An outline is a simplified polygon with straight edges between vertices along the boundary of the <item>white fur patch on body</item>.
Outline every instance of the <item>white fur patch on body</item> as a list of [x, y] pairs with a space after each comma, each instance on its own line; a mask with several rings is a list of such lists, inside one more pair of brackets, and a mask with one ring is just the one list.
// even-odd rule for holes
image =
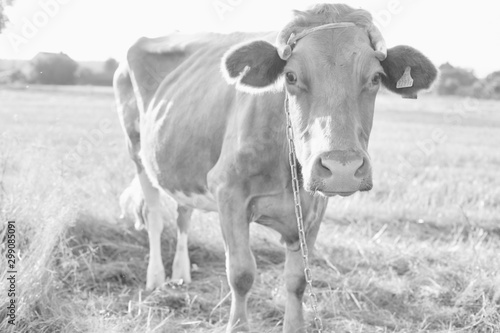
[[138, 118], [136, 119], [135, 119], [134, 123], [134, 127], [135, 131], [139, 133], [140, 131], [140, 125], [139, 118]]

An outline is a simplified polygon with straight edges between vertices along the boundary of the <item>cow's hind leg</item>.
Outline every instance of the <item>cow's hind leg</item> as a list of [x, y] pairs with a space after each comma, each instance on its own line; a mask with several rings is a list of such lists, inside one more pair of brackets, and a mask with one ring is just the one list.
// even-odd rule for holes
[[163, 284], [165, 280], [165, 274], [161, 256], [161, 247], [160, 240], [163, 227], [163, 217], [159, 190], [153, 187], [144, 170], [140, 156], [141, 143], [139, 125], [140, 117], [137, 102], [132, 85], [130, 76], [126, 62], [119, 66], [114, 76], [114, 85], [119, 119], [126, 135], [126, 142], [130, 156], [136, 166], [137, 173], [144, 197], [145, 204], [144, 211], [150, 246], [150, 255], [147, 273], [147, 278], [146, 289], [151, 290]]
[[190, 264], [188, 249], [188, 229], [193, 209], [179, 205], [177, 211], [178, 211], [177, 224], [177, 244], [172, 270], [172, 281], [178, 282], [191, 283]]
[[246, 210], [244, 207], [244, 200], [236, 195], [237, 191], [219, 191], [218, 196], [220, 219], [225, 244], [226, 264], [226, 269], [228, 281], [232, 292], [232, 300], [230, 313], [230, 317], [227, 329], [227, 333], [244, 332], [249, 330], [247, 315], [247, 300], [248, 294], [253, 284], [256, 272], [256, 266], [255, 259], [251, 251], [249, 243], [249, 221]]
[[149, 256], [149, 261], [147, 271], [147, 277], [146, 290], [152, 290], [162, 285], [165, 281], [165, 273], [161, 253], [161, 235], [164, 225], [162, 208], [164, 209], [161, 203], [159, 190], [153, 186], [144, 171], [143, 169], [139, 174], [139, 179], [144, 196], [147, 208], [146, 213], [146, 226], [148, 234], [150, 251]]

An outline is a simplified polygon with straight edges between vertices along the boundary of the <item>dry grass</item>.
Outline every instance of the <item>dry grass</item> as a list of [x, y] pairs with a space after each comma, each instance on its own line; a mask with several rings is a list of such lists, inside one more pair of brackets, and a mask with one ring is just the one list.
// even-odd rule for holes
[[[467, 101], [424, 96], [416, 102], [380, 95], [370, 148], [375, 170], [375, 187], [371, 192], [332, 200], [317, 243], [317, 255], [313, 262], [316, 289], [319, 295], [320, 309], [327, 332], [500, 332], [500, 256], [500, 178], [498, 174], [500, 162], [500, 103], [482, 102], [473, 106]], [[229, 309], [228, 288], [225, 276], [223, 248], [216, 214], [195, 213], [190, 242], [190, 256], [194, 266], [193, 283], [188, 286], [167, 285], [149, 294], [143, 291], [148, 254], [147, 233], [134, 231], [130, 220], [119, 222], [118, 196], [133, 178], [133, 167], [126, 154], [110, 90], [65, 89], [0, 90], [0, 220], [16, 219], [19, 258], [17, 326], [15, 330], [5, 321], [5, 265], [0, 265], [0, 332], [223, 332]], [[282, 274], [284, 254], [276, 236], [255, 225], [252, 229], [252, 245], [258, 261], [258, 276], [250, 298], [251, 321], [255, 332], [280, 332], [284, 299]], [[82, 150], [78, 161], [71, 159], [79, 144], [107, 119], [111, 125], [99, 141]], [[163, 256], [168, 275], [175, 245], [175, 231], [171, 223], [163, 233]], [[447, 139], [430, 147], [429, 140], [436, 129], [445, 133]], [[418, 142], [426, 142], [427, 154], [419, 153]], [[462, 110], [466, 116], [451, 118]], [[411, 164], [400, 164], [403, 159], [410, 159]], [[0, 229], [1, 239], [6, 229]]]

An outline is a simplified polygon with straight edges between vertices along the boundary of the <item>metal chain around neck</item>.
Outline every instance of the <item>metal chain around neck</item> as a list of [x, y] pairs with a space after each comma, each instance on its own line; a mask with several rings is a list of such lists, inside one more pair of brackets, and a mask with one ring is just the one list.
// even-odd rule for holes
[[286, 94], [284, 105], [286, 117], [287, 125], [286, 131], [289, 150], [289, 162], [291, 170], [292, 184], [295, 212], [298, 229], [300, 246], [304, 267], [304, 273], [309, 292], [310, 301], [314, 316], [314, 321], [317, 333], [323, 333], [323, 326], [322, 321], [318, 313], [317, 295], [314, 292], [312, 284], [312, 272], [309, 265], [308, 250], [305, 233], [300, 196], [300, 192], [299, 181], [297, 171], [297, 161], [294, 142], [294, 135], [290, 117], [288, 101], [288, 96], [285, 91], [285, 96]]

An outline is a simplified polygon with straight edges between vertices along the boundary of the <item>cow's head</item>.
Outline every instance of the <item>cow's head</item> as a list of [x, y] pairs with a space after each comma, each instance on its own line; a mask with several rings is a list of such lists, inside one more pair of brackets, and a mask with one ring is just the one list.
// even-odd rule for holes
[[[370, 160], [367, 150], [373, 120], [375, 97], [382, 83], [390, 90], [406, 97], [415, 97], [419, 90], [429, 88], [437, 74], [436, 68], [422, 53], [408, 46], [398, 46], [388, 50], [378, 29], [373, 25], [371, 15], [363, 10], [355, 10], [348, 6], [326, 4], [316, 6], [305, 12], [296, 11], [294, 18], [278, 35], [276, 45], [262, 40], [252, 41], [229, 50], [223, 59], [222, 67], [231, 83], [236, 83], [239, 89], [255, 93], [285, 87], [295, 136], [294, 141], [306, 190], [327, 195], [349, 195], [357, 191], [366, 191], [372, 189], [372, 174]], [[310, 29], [333, 23], [347, 23], [328, 26], [324, 29]]]

